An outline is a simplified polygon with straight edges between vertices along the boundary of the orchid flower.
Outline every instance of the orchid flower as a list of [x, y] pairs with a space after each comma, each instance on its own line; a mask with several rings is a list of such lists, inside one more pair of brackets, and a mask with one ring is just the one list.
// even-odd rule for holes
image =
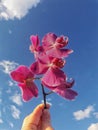
[[49, 33], [45, 35], [42, 40], [43, 47], [47, 55], [58, 58], [62, 58], [60, 57], [64, 58], [62, 57], [67, 57], [69, 54], [73, 52], [73, 50], [62, 48], [66, 46], [67, 46], [68, 42], [68, 37], [62, 36], [58, 37], [53, 33]]
[[36, 62], [31, 65], [30, 69], [31, 69], [33, 73], [40, 74], [44, 74], [41, 80], [50, 86], [52, 85], [55, 86], [61, 84], [61, 82], [65, 80], [66, 76], [62, 70], [59, 69], [63, 67], [64, 67], [65, 61], [63, 59], [50, 57], [46, 55], [45, 55]]
[[68, 81], [63, 82], [59, 85], [54, 87], [55, 86], [48, 86], [47, 83], [46, 85], [44, 81], [43, 84], [49, 89], [61, 96], [66, 99], [71, 100], [76, 99], [74, 98], [78, 95], [76, 91], [75, 93], [75, 91], [71, 89], [74, 84], [74, 80], [70, 81], [72, 82], [66, 82]]
[[20, 66], [15, 70], [11, 72], [11, 75], [12, 79], [18, 82], [18, 86], [19, 86], [22, 92], [22, 96], [24, 101], [28, 101], [29, 100], [33, 97], [37, 97], [38, 95], [38, 90], [34, 82], [33, 83], [34, 78], [34, 74], [29, 70], [29, 68], [23, 65]]
[[[68, 45], [68, 37], [63, 36], [63, 35], [58, 37], [53, 33], [48, 33], [43, 37], [42, 41], [42, 43], [40, 46], [40, 41], [38, 35], [33, 35], [30, 37], [31, 43], [30, 47], [30, 51], [34, 54], [35, 62], [32, 63], [29, 68], [26, 66], [22, 65], [17, 68], [15, 69], [17, 70], [12, 71], [11, 74], [10, 73], [12, 79], [18, 82], [18, 85], [22, 92], [22, 97], [24, 101], [29, 101], [31, 98], [39, 96], [38, 95], [38, 89], [35, 83], [34, 84], [34, 80], [39, 79], [41, 83], [44, 100], [45, 107], [46, 109], [46, 96], [52, 92], [46, 93], [44, 89], [45, 87], [49, 89], [51, 91], [56, 93], [66, 99], [73, 100], [77, 95], [77, 91], [76, 93], [73, 89], [72, 91], [72, 87], [74, 84], [74, 80], [70, 82], [67, 81], [67, 77], [65, 73], [64, 73], [62, 69], [67, 61], [63, 58], [65, 58], [71, 53], [74, 51], [65, 47]], [[38, 76], [41, 75], [41, 77], [35, 77]]]
[[41, 46], [40, 45], [40, 41], [38, 35], [32, 35], [30, 38], [32, 44], [31, 44], [29, 48], [32, 53], [34, 53], [34, 56], [36, 60], [43, 51], [43, 47]]

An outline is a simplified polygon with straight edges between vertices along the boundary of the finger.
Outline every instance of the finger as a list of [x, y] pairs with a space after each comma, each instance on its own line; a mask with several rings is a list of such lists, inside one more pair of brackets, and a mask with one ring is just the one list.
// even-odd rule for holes
[[[23, 128], [26, 128], [27, 126], [28, 130], [29, 130], [29, 127], [31, 129], [33, 127], [38, 128], [37, 127], [38, 125], [42, 115], [44, 108], [44, 104], [41, 104], [39, 105], [35, 108], [33, 112], [24, 119], [23, 124], [22, 126], [23, 130], [26, 130]], [[49, 106], [51, 105], [47, 104], [47, 108], [51, 107]], [[36, 130], [34, 128], [33, 129]]]
[[50, 124], [51, 123], [51, 119], [49, 110], [48, 109], [44, 109], [46, 110], [43, 110], [42, 121], [46, 124]]
[[23, 125], [21, 129], [22, 130], [37, 130], [37, 127], [34, 125], [30, 124], [28, 125]]
[[[38, 125], [43, 112], [44, 108], [44, 104], [41, 104], [37, 106], [34, 110], [29, 116], [29, 123], [34, 123], [32, 124]], [[47, 108], [51, 107], [49, 106], [51, 105], [47, 104]]]
[[43, 128], [46, 130], [53, 130], [51, 123], [51, 119], [49, 110], [48, 109], [44, 109], [43, 112], [42, 116], [42, 120]]

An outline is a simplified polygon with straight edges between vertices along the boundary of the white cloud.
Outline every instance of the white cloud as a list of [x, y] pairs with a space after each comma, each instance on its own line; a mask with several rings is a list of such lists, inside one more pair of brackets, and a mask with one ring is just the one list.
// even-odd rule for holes
[[2, 103], [2, 99], [0, 97], [0, 105]]
[[8, 74], [18, 66], [19, 64], [13, 61], [3, 60], [4, 61], [0, 61], [0, 71], [1, 69], [4, 73]]
[[98, 112], [94, 112], [93, 115], [96, 117], [94, 118], [98, 118]]
[[13, 128], [14, 126], [15, 125], [11, 122], [9, 122], [10, 127]]
[[11, 101], [15, 103], [19, 106], [23, 105], [22, 104], [21, 95], [17, 93], [14, 94], [14, 95], [10, 97], [10, 100], [13, 100]]
[[8, 81], [9, 86], [13, 86], [13, 82], [12, 81]]
[[6, 89], [6, 93], [9, 94], [12, 92], [10, 88], [7, 90]]
[[98, 130], [98, 123], [94, 123], [90, 125], [88, 129], [89, 130]]
[[82, 110], [79, 110], [73, 113], [74, 116], [76, 120], [81, 120], [82, 119], [89, 118], [92, 112], [94, 111], [94, 107], [90, 105], [90, 107], [89, 105], [86, 109]]
[[17, 82], [15, 81], [10, 81], [9, 79], [8, 84], [10, 87], [15, 86], [17, 86]]
[[9, 29], [8, 32], [10, 34], [12, 34], [12, 30]]
[[20, 19], [24, 17], [26, 14], [27, 16], [27, 14], [32, 7], [36, 7], [40, 2], [42, 0], [1, 0], [0, 5], [0, 19], [4, 19], [7, 20], [12, 19], [13, 20], [15, 18]]
[[3, 121], [0, 117], [0, 124], [4, 123], [3, 122]]
[[[51, 107], [52, 105], [51, 101], [52, 99], [51, 98], [47, 98], [46, 101], [46, 103], [50, 105]], [[44, 103], [44, 100], [41, 100], [42, 103]]]
[[11, 113], [14, 119], [20, 119], [20, 112], [21, 114], [20, 110], [15, 107], [17, 106], [11, 105]]

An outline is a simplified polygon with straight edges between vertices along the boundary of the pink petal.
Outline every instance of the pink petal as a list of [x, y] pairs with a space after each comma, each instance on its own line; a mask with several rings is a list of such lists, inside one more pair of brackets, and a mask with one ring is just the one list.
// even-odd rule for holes
[[77, 92], [74, 91], [70, 89], [66, 89], [65, 87], [58, 87], [52, 91], [56, 92], [58, 95], [59, 95], [63, 97], [64, 98], [71, 100], [73, 99], [78, 95]]
[[39, 57], [38, 61], [43, 64], [49, 64], [50, 63], [50, 59], [48, 55], [44, 54], [40, 57]]
[[38, 36], [39, 35], [32, 35], [30, 38], [32, 45], [34, 50], [37, 50], [38, 47], [40, 42]]
[[62, 82], [60, 85], [56, 86], [50, 86], [46, 84], [43, 82], [42, 83], [43, 85], [52, 91], [56, 93], [64, 98], [71, 100], [73, 99], [78, 95], [77, 92], [76, 92], [71, 89], [70, 89], [73, 85], [74, 84], [74, 80], [70, 82], [64, 82], [66, 83]]
[[48, 69], [47, 64], [44, 64], [37, 61], [38, 62], [34, 62], [30, 67], [31, 71], [35, 74], [44, 74], [47, 70]]
[[31, 64], [30, 68], [31, 70], [34, 74], [38, 74], [39, 72], [39, 66], [38, 62], [33, 62], [35, 63]]
[[75, 82], [73, 79], [72, 81], [68, 82], [66, 82], [63, 84], [61, 85], [63, 85], [67, 88], [72, 88]]
[[26, 77], [21, 73], [16, 71], [12, 71], [10, 75], [11, 75], [12, 79], [18, 82], [23, 82]]
[[63, 82], [65, 81], [66, 77], [66, 76], [62, 70], [58, 69], [54, 68], [56, 69], [52, 68], [49, 68], [48, 70], [44, 75], [42, 79], [42, 82], [48, 86], [53, 86], [54, 87], [59, 85]]
[[22, 65], [20, 66], [16, 69], [16, 71], [21, 73], [26, 77], [33, 77], [34, 75], [27, 66]]
[[42, 64], [46, 64], [49, 68], [49, 64], [53, 63], [53, 60], [56, 58], [52, 57], [51, 57], [45, 54], [43, 54], [39, 59], [38, 57], [38, 61]]
[[44, 50], [42, 46], [39, 46], [36, 51], [33, 52], [32, 50], [30, 51], [34, 53], [34, 56], [36, 60], [41, 57], [43, 56], [44, 52]]
[[49, 33], [45, 35], [42, 40], [43, 46], [45, 50], [47, 50], [51, 48], [52, 45], [53, 47], [53, 43], [54, 44], [57, 37], [54, 33]]
[[61, 48], [65, 47], [68, 43], [68, 37], [62, 36], [58, 37], [57, 36], [56, 42], [56, 46], [57, 48]]
[[[73, 52], [73, 50], [65, 49], [58, 49], [54, 47], [54, 48], [51, 49], [47, 51], [46, 52], [47, 55], [50, 56], [57, 58], [61, 58], [68, 57], [69, 54]], [[54, 54], [54, 52], [55, 52], [55, 53]]]
[[42, 55], [42, 56], [38, 58], [36, 62], [33, 63], [30, 67], [30, 68], [34, 74], [43, 74], [47, 71], [50, 66], [49, 66], [53, 61], [54, 58], [52, 57], [50, 57], [45, 54]]
[[19, 66], [16, 70], [12, 71], [10, 75], [11, 75], [12, 79], [18, 82], [22, 82], [26, 79], [32, 77], [34, 77], [34, 75], [29, 69], [29, 68], [23, 65]]
[[24, 101], [29, 101], [31, 98], [39, 96], [38, 95], [38, 90], [35, 84], [32, 82], [32, 83], [28, 85], [30, 86], [26, 86], [26, 84], [21, 84], [23, 83], [19, 84], [19, 88], [20, 87], [22, 93], [22, 97]]

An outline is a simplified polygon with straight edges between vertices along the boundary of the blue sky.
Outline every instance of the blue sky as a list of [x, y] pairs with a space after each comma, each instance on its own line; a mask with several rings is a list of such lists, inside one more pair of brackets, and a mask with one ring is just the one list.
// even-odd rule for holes
[[51, 0], [47, 1], [43, 0], [28, 0], [28, 2], [25, 0], [8, 0], [1, 0], [0, 3], [0, 130], [20, 130], [24, 117], [30, 113], [38, 104], [42, 102], [42, 97], [41, 90], [39, 82], [37, 82], [39, 90], [39, 97], [33, 99], [29, 102], [26, 103], [22, 101], [20, 91], [15, 82], [13, 82], [9, 76], [9, 72], [15, 68], [19, 65], [23, 64], [28, 66], [34, 61], [33, 56], [29, 51], [30, 39], [29, 40], [30, 35], [34, 34], [34, 35], [38, 34], [41, 40], [45, 34], [49, 32], [55, 32], [58, 36], [63, 34], [69, 36], [69, 43], [68, 47], [75, 51], [67, 58], [67, 63], [64, 70], [68, 77], [71, 77], [75, 79], [75, 83], [74, 88], [79, 94], [75, 101], [68, 101], [63, 99], [56, 94], [52, 94], [47, 97], [47, 101], [52, 104], [50, 112], [51, 112], [52, 121], [53, 127], [57, 130], [98, 130], [98, 78], [97, 80], [98, 74], [98, 62], [97, 58], [98, 52], [98, 40], [97, 36], [98, 30], [98, 7], [97, 9], [98, 4], [97, 0], [62, 0]]

